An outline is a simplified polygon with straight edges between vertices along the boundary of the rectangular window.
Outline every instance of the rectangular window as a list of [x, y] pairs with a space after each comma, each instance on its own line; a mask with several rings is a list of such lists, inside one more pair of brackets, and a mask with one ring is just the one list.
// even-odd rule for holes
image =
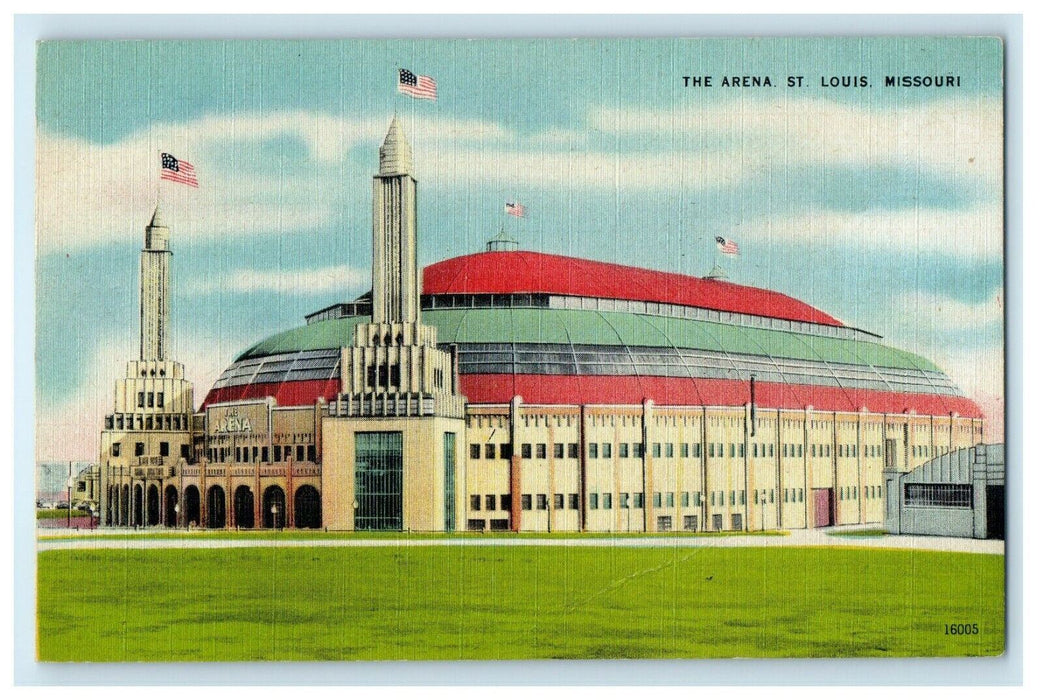
[[742, 442], [738, 446], [738, 454], [741, 458], [745, 456], [745, 446]]
[[269, 449], [266, 445], [261, 448], [261, 462], [268, 463], [268, 459]]
[[572, 510], [579, 510], [579, 494], [575, 493], [571, 493], [569, 496], [569, 508]]
[[689, 443], [680, 443], [680, 458], [689, 458]]
[[154, 393], [152, 392], [148, 392], [147, 395], [147, 406], [151, 408], [152, 407], [154, 407]]
[[685, 508], [689, 507], [689, 501], [690, 499], [689, 492], [681, 492], [680, 495], [681, 507]]
[[702, 447], [701, 443], [693, 443], [693, 453], [696, 458], [701, 458]]
[[672, 458], [674, 455], [674, 443], [664, 443], [664, 456], [667, 458]]
[[698, 507], [702, 506], [702, 492], [698, 491], [694, 493], [694, 505]]
[[619, 443], [619, 451], [618, 453], [620, 458], [628, 458], [629, 451], [629, 447], [628, 443]]
[[546, 459], [547, 455], [546, 444], [544, 443], [537, 443], [535, 446], [535, 455], [537, 459]]
[[602, 507], [605, 509], [612, 509], [612, 498], [611, 493], [602, 493]]
[[510, 511], [511, 507], [511, 498], [510, 494], [502, 494], [500, 497], [500, 510]]
[[156, 402], [157, 407], [164, 408], [164, 392], [158, 392]]
[[282, 448], [279, 444], [274, 447], [274, 462], [282, 462]]
[[563, 443], [554, 443], [554, 450], [553, 454], [555, 459], [563, 459], [565, 455], [565, 447]]
[[642, 443], [632, 443], [632, 456], [635, 458], [640, 459], [644, 457], [645, 452], [644, 447]]
[[594, 459], [598, 458], [598, 447], [597, 443], [591, 442], [589, 445], [589, 458]]
[[952, 508], [972, 508], [972, 484], [939, 484], [923, 483], [921, 484], [906, 484], [904, 490], [904, 504], [910, 506], [922, 506]]
[[188, 460], [190, 457], [190, 445], [186, 444], [182, 444], [180, 447], [180, 454], [182, 458]]
[[169, 456], [169, 442], [165, 441], [160, 441], [160, 456], [165, 457]]
[[612, 454], [611, 445], [610, 443], [602, 443], [602, 458], [607, 459], [611, 458]]
[[736, 505], [735, 492], [734, 490], [730, 490], [729, 495], [729, 505]]
[[[251, 461], [256, 462], [258, 461], [259, 451], [258, 447], [254, 446], [251, 451], [252, 451]], [[314, 455], [314, 446], [309, 446], [309, 452]], [[314, 461], [314, 459], [311, 460]]]
[[759, 493], [757, 489], [756, 488], [753, 492], [753, 504], [757, 505], [760, 501], [759, 500]]
[[716, 503], [716, 492], [712, 491], [710, 493], [709, 491], [710, 499], [710, 505], [715, 507]]
[[522, 510], [532, 510], [532, 494], [523, 494], [521, 497], [521, 504]]
[[799, 490], [798, 491], [798, 501], [803, 503], [804, 489], [801, 489]]
[[772, 457], [774, 456], [774, 444], [770, 443], [768, 446], [769, 452], [769, 456]]
[[145, 446], [143, 442], [135, 442], [135, 456], [143, 456], [145, 452]]
[[797, 455], [799, 458], [803, 457], [803, 445], [798, 443], [797, 448]]
[[578, 443], [568, 443], [568, 458], [573, 459], [578, 459]]
[[662, 492], [654, 492], [652, 504], [654, 508], [658, 508], [662, 507]]
[[554, 509], [559, 510], [564, 509], [565, 505], [564, 494], [559, 493], [555, 494], [554, 493], [553, 504]]
[[536, 494], [536, 506], [538, 510], [547, 510], [547, 498], [546, 494]]
[[479, 511], [481, 507], [481, 497], [478, 495], [471, 495], [469, 501], [470, 499], [470, 510], [475, 511]]
[[529, 443], [523, 443], [521, 446], [521, 455], [522, 459], [532, 459], [532, 445]]
[[112, 456], [116, 457], [120, 457], [120, 448], [121, 446], [119, 442], [117, 442], [112, 444]]
[[619, 495], [619, 508], [626, 509], [630, 507], [630, 494], [627, 492], [621, 492]]
[[484, 446], [484, 455], [487, 460], [496, 458], [496, 445], [487, 442]]
[[694, 532], [698, 530], [698, 516], [694, 515], [685, 515], [683, 518], [683, 528], [687, 531], [692, 531]]
[[666, 492], [665, 497], [665, 507], [671, 508], [674, 507], [674, 492]]
[[599, 505], [599, 498], [597, 493], [589, 493], [589, 508], [593, 510], [598, 509]]
[[717, 456], [720, 457], [724, 457], [723, 443], [717, 443]]
[[770, 489], [769, 492], [769, 504], [774, 503], [774, 489]]
[[652, 452], [651, 455], [653, 458], [657, 458], [661, 457], [661, 443], [652, 443], [651, 448]]
[[[469, 444], [469, 458], [475, 460], [479, 459], [481, 455], [481, 450], [480, 445], [476, 443]], [[276, 449], [278, 450], [278, 446]], [[277, 460], [278, 462], [278, 455]]]
[[512, 456], [512, 447], [511, 443], [500, 443], [499, 448], [500, 459], [505, 459], [509, 460]]
[[140, 409], [145, 407], [145, 392], [138, 392], [138, 398], [137, 405]]
[[485, 509], [491, 511], [496, 509], [496, 495], [485, 495]]
[[296, 445], [296, 460], [300, 462], [305, 460], [305, 445]]
[[644, 508], [644, 492], [634, 492], [634, 508]]
[[784, 504], [789, 502], [789, 494], [787, 489], [783, 489], [784, 500]]

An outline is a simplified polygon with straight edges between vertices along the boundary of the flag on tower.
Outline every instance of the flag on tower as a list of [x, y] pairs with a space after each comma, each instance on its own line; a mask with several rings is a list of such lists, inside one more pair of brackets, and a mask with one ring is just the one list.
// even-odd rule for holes
[[526, 213], [525, 207], [520, 202], [517, 201], [513, 202], [505, 202], [505, 213], [517, 217], [524, 217]]
[[437, 100], [437, 89], [435, 80], [429, 76], [417, 75], [406, 69], [399, 69], [398, 88], [399, 92], [415, 98], [433, 100]]
[[160, 179], [188, 185], [192, 187], [200, 187], [197, 179], [194, 166], [190, 163], [184, 160], [180, 160], [171, 154], [163, 152], [161, 155], [161, 172]]
[[731, 256], [739, 255], [739, 248], [736, 242], [733, 241], [720, 236], [716, 236], [715, 239], [718, 248], [721, 253]]

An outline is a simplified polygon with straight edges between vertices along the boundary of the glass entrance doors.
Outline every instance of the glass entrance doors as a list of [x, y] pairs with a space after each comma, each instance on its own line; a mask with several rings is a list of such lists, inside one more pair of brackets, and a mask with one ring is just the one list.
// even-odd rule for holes
[[354, 522], [356, 530], [402, 530], [402, 432], [361, 432], [355, 434], [355, 511]]

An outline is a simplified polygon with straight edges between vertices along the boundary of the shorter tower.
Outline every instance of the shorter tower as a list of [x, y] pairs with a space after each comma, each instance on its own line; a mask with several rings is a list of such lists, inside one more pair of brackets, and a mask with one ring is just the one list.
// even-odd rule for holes
[[351, 343], [341, 349], [341, 392], [323, 421], [323, 510], [330, 527], [337, 529], [455, 530], [464, 517], [460, 480], [456, 476], [463, 446], [465, 399], [459, 394], [454, 354], [437, 348], [436, 328], [421, 323], [417, 235], [416, 180], [413, 174], [412, 154], [398, 119], [394, 117], [380, 151], [378, 174], [374, 176], [373, 211], [372, 314], [370, 322], [357, 324]]
[[103, 525], [144, 526], [176, 524], [179, 489], [173, 487], [180, 466], [191, 459], [191, 421], [194, 410], [192, 385], [185, 377], [184, 364], [167, 358], [167, 334], [169, 326], [169, 246], [170, 232], [158, 206], [146, 230], [140, 265], [140, 359], [128, 361], [125, 376], [115, 382], [113, 413], [107, 415], [101, 437], [99, 468], [101, 519]]

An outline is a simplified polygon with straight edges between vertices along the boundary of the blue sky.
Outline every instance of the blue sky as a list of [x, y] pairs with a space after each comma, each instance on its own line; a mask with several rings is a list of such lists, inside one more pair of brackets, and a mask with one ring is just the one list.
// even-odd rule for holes
[[[144, 227], [159, 196], [172, 223], [174, 350], [196, 382], [197, 402], [233, 355], [262, 337], [302, 322], [304, 314], [368, 289], [371, 180], [381, 137], [397, 111], [414, 146], [419, 192], [420, 252], [423, 264], [477, 250], [504, 225], [517, 234], [524, 248], [702, 275], [718, 260], [713, 236], [733, 237], [744, 253], [723, 263], [734, 281], [783, 291], [940, 363], [993, 416], [999, 416], [1002, 387], [1002, 96], [1000, 43], [991, 39], [735, 39], [638, 41], [44, 42], [37, 53], [37, 375], [40, 458], [91, 458], [103, 414], [111, 409], [112, 383], [137, 351], [137, 263]], [[155, 181], [159, 149], [195, 163], [202, 183], [199, 191]], [[394, 91], [397, 66], [437, 78], [439, 101], [415, 101]], [[961, 88], [885, 88], [884, 75], [960, 75]], [[773, 88], [722, 88], [724, 75], [770, 75]], [[867, 75], [868, 88], [823, 88], [821, 77]], [[501, 209], [507, 199], [521, 199], [531, 215], [523, 221], [507, 220]], [[685, 75], [711, 75], [715, 88], [684, 88]], [[804, 75], [804, 88], [786, 88], [787, 75]]]

